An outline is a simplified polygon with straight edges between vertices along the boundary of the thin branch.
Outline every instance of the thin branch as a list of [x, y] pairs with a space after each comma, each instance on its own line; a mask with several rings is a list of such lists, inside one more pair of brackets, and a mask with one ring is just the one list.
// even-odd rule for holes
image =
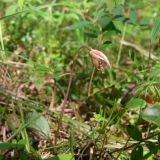
[[133, 48], [139, 52], [143, 55], [147, 57], [148, 58], [152, 59], [153, 60], [158, 60], [158, 56], [157, 58], [153, 53], [149, 52], [137, 45], [123, 40], [122, 39], [121, 44], [122, 44], [126, 46], [130, 46], [129, 47]]

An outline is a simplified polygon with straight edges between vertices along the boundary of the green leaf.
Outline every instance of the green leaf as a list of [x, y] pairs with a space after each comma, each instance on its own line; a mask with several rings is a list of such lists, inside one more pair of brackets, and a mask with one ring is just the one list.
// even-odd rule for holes
[[160, 78], [160, 64], [155, 64], [157, 65], [153, 66], [149, 76], [152, 80], [154, 79], [157, 80], [155, 79]]
[[28, 160], [29, 158], [29, 153], [28, 153], [25, 151], [21, 151], [19, 157], [20, 155], [20, 160]]
[[105, 41], [104, 43], [103, 41], [103, 46], [106, 47], [110, 46], [112, 43], [111, 41]]
[[128, 108], [126, 109], [131, 109], [144, 108], [146, 106], [146, 102], [144, 100], [137, 98], [133, 98], [135, 99], [132, 99], [128, 102], [126, 106]]
[[145, 120], [152, 123], [157, 124], [155, 125], [160, 126], [160, 105], [155, 105], [149, 108], [147, 108], [142, 112], [141, 117]]
[[115, 21], [119, 21], [124, 23], [126, 19], [127, 18], [122, 15], [115, 15], [114, 19]]
[[30, 124], [26, 127], [32, 130], [36, 135], [42, 138], [48, 139], [50, 134], [50, 128], [48, 124], [48, 122], [45, 118], [45, 117], [40, 114], [36, 112], [31, 112], [33, 113], [29, 113], [26, 118], [28, 123]]
[[11, 143], [1, 143], [0, 146], [0, 150], [7, 150], [15, 148], [21, 148], [25, 147], [25, 144]]
[[142, 146], [138, 145], [140, 146], [136, 146], [132, 151], [131, 156], [131, 160], [142, 160], [143, 158], [143, 150]]
[[154, 155], [150, 152], [148, 152], [143, 156], [143, 160], [152, 160]]
[[129, 17], [129, 22], [133, 24], [136, 24], [137, 16], [137, 12], [133, 10], [131, 12], [130, 10]]
[[118, 34], [115, 30], [113, 31], [106, 31], [108, 32], [104, 33], [104, 36], [108, 38], [109, 37], [111, 37], [117, 35]]
[[39, 79], [35, 81], [35, 85], [38, 87], [44, 86], [43, 85], [43, 80]]
[[149, 18], [145, 17], [146, 18], [142, 18], [140, 22], [140, 26], [144, 28], [144, 27], [148, 27], [150, 22]]
[[84, 32], [85, 35], [91, 38], [97, 38], [99, 36], [95, 33], [91, 32]]
[[16, 144], [12, 143], [1, 143], [0, 146], [0, 150], [8, 150], [14, 148], [16, 148]]
[[6, 10], [5, 15], [15, 14], [14, 13], [16, 12], [17, 6], [18, 5], [13, 5], [13, 4], [9, 6]]
[[152, 154], [156, 154], [158, 151], [159, 146], [154, 144], [153, 142], [149, 141], [145, 143], [147, 144], [146, 145]]
[[24, 1], [25, 0], [18, 0], [17, 2], [20, 9], [22, 10], [23, 9]]
[[98, 22], [102, 28], [103, 29], [107, 27], [111, 22], [113, 18], [111, 17], [113, 16], [103, 15], [105, 16], [101, 16], [98, 20]]
[[0, 160], [3, 160], [4, 159], [4, 155], [0, 155]]
[[160, 16], [156, 18], [155, 21], [155, 22], [152, 29], [151, 34], [151, 42], [153, 43], [157, 38], [160, 31]]
[[113, 8], [112, 13], [115, 15], [122, 15], [123, 14], [123, 10], [124, 6], [123, 7], [120, 3], [120, 5], [117, 5], [117, 6]]
[[90, 22], [88, 21], [82, 21], [75, 23], [72, 25], [64, 28], [63, 30], [72, 30], [79, 29], [90, 26], [90, 25], [94, 25]]
[[107, 7], [107, 8], [109, 11], [110, 13], [112, 11], [115, 6], [115, 2], [111, 0], [112, 1], [106, 1]]
[[55, 157], [52, 158], [52, 160], [74, 160], [74, 158], [71, 154], [67, 154], [63, 153], [65, 154], [60, 154]]
[[23, 149], [21, 148], [25, 147], [26, 143], [27, 143], [25, 139], [21, 139], [17, 142], [16, 146], [17, 144], [16, 148], [19, 149]]
[[121, 33], [120, 30], [117, 29], [116, 26], [112, 20], [109, 24], [102, 28], [102, 31], [116, 31], [117, 33]]
[[43, 72], [48, 71], [50, 70], [49, 67], [37, 65], [35, 65], [34, 68], [35, 71], [41, 71], [39, 72], [45, 71]]
[[139, 141], [142, 140], [142, 135], [138, 128], [137, 127], [132, 125], [128, 125], [127, 128], [127, 132], [129, 136], [135, 140]]
[[11, 18], [15, 16], [16, 16], [20, 15], [24, 13], [37, 12], [37, 10], [38, 10], [46, 8], [53, 6], [54, 6], [54, 3], [49, 3], [51, 4], [40, 5], [37, 7], [31, 7], [28, 9], [18, 12], [13, 13], [8, 15], [6, 15], [2, 17], [0, 17], [0, 20]]

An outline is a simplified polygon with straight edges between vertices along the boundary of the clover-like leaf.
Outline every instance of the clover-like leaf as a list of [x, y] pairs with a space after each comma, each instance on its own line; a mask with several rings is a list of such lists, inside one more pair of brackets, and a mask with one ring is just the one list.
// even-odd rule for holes
[[134, 109], [139, 108], [143, 108], [147, 105], [146, 104], [145, 100], [137, 98], [133, 98], [135, 99], [132, 99], [128, 102], [126, 107], [128, 108], [126, 109]]

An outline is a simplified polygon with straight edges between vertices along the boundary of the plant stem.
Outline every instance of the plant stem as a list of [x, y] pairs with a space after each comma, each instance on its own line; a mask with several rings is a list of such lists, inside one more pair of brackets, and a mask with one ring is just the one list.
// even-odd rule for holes
[[[119, 64], [121, 56], [122, 48], [123, 44], [121, 43], [120, 42], [120, 46], [118, 52], [117, 64], [116, 62], [117, 66], [119, 66]], [[123, 29], [123, 31], [121, 41], [123, 41], [125, 37], [126, 30], [127, 26], [127, 24], [125, 22]]]
[[57, 137], [61, 127], [62, 127], [62, 119], [64, 112], [67, 102], [68, 97], [69, 95], [71, 84], [73, 77], [73, 62], [71, 66], [71, 71], [69, 80], [67, 90], [63, 101], [61, 106], [62, 110], [61, 110], [58, 124], [57, 133], [55, 137], [55, 144], [57, 144]]
[[5, 54], [5, 50], [4, 52], [5, 49], [4, 46], [3, 37], [2, 26], [2, 22], [0, 20], [0, 40], [2, 52], [2, 56], [3, 58]]
[[[25, 127], [24, 129], [22, 129], [21, 133], [22, 139], [26, 141], [25, 147], [26, 147], [27, 152], [30, 152], [31, 151], [30, 146], [28, 135]], [[22, 125], [25, 125], [24, 112], [23, 114], [22, 106], [23, 105], [19, 104], [20, 115], [21, 117]]]
[[78, 56], [79, 56], [80, 52], [81, 49], [85, 48], [89, 50], [91, 49], [90, 47], [86, 46], [81, 46], [77, 51], [75, 56], [71, 62], [69, 66], [70, 66], [71, 70], [70, 72], [70, 76], [67, 89], [64, 99], [63, 103], [62, 101], [61, 109], [62, 107], [61, 111], [58, 124], [57, 132], [55, 138], [55, 144], [57, 144], [57, 140], [58, 134], [60, 130], [62, 127], [62, 119], [64, 112], [67, 102], [67, 101], [69, 94], [70, 90], [73, 77], [74, 67], [74, 65], [76, 61]]
[[93, 78], [95, 71], [95, 67], [93, 67], [90, 80], [88, 90], [88, 97], [90, 97], [91, 87]]

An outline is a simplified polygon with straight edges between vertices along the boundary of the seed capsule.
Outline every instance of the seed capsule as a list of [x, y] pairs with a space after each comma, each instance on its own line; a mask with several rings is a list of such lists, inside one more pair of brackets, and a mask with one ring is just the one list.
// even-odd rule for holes
[[106, 67], [111, 68], [111, 65], [108, 59], [104, 53], [100, 51], [94, 49], [90, 49], [92, 50], [89, 52], [89, 54], [92, 60], [93, 65], [102, 73], [104, 73], [104, 71]]

